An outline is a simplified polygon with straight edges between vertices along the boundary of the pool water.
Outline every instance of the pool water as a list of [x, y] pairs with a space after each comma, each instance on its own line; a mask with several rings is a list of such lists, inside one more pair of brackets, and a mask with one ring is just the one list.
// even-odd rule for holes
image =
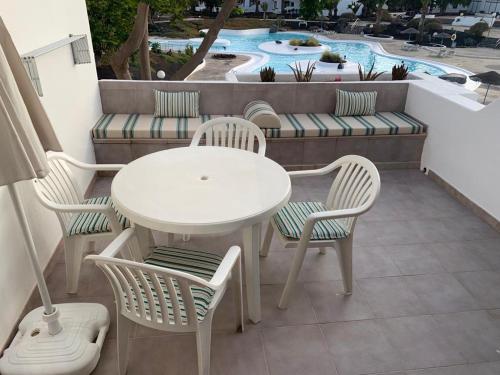
[[[245, 35], [237, 35], [221, 32], [219, 37], [230, 41], [231, 44], [225, 48], [218, 46], [213, 46], [212, 51], [217, 52], [235, 53], [254, 52], [266, 53], [271, 59], [263, 66], [271, 66], [278, 72], [291, 72], [289, 65], [293, 66], [295, 61], [300, 60], [319, 60], [321, 53], [310, 54], [288, 55], [276, 53], [263, 52], [257, 47], [262, 43], [269, 41], [282, 40], [285, 44], [287, 40], [296, 39], [304, 39], [309, 36], [299, 33], [281, 33], [283, 32], [265, 34]], [[321, 43], [330, 46], [331, 51], [346, 57], [348, 61], [361, 64], [366, 69], [370, 69], [371, 65], [375, 62], [374, 71], [381, 72], [381, 71], [390, 72], [395, 64], [400, 64], [403, 60], [410, 72], [426, 72], [432, 75], [440, 75], [446, 73], [444, 70], [434, 65], [410, 59], [392, 57], [380, 54], [372, 50], [368, 44], [358, 42], [346, 41], [327, 41], [321, 40]], [[197, 48], [200, 43], [194, 42], [169, 40], [167, 44], [178, 43], [185, 46], [187, 42]], [[259, 72], [262, 66], [254, 68], [254, 72]]]

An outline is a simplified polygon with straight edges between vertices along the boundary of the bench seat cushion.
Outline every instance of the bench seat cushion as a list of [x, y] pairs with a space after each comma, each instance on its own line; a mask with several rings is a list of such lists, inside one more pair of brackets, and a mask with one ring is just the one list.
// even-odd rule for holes
[[[326, 113], [320, 114], [280, 114], [281, 129], [263, 129], [267, 138], [323, 137], [342, 136], [415, 134], [424, 133], [424, 126], [406, 114], [398, 112], [379, 112], [372, 116], [357, 116], [341, 117]], [[224, 116], [225, 115], [202, 115], [196, 118], [156, 118], [151, 114], [104, 114], [94, 127], [92, 131], [94, 139], [190, 139], [201, 124], [211, 119]]]

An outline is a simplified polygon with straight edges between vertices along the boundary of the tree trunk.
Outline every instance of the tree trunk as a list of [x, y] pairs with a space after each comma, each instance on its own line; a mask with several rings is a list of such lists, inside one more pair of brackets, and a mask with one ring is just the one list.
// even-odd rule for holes
[[236, 3], [236, 0], [225, 0], [221, 8], [221, 9], [196, 52], [172, 77], [171, 80], [184, 80], [203, 60], [214, 42], [217, 38], [219, 31], [223, 28], [225, 21], [229, 16]]
[[137, 8], [137, 14], [135, 19], [133, 28], [128, 38], [113, 55], [110, 59], [111, 65], [117, 79], [121, 79], [128, 80], [132, 79], [129, 69], [129, 58], [140, 46], [144, 38], [145, 29], [147, 28], [148, 22], [149, 5], [140, 1]]
[[141, 70], [140, 71], [140, 76], [141, 80], [151, 80], [150, 54], [149, 43], [148, 23], [146, 24], [144, 34], [142, 41], [140, 45], [140, 52], [139, 54]]
[[427, 11], [427, 4], [423, 4], [421, 11], [421, 15], [419, 23], [419, 30], [418, 39], [419, 43], [422, 43], [423, 39], [424, 30], [425, 22], [425, 18]]

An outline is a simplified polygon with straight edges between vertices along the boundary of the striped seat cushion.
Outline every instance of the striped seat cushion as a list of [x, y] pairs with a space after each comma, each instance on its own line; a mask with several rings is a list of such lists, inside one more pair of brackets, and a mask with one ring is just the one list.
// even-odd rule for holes
[[350, 92], [337, 89], [336, 92], [336, 97], [335, 116], [373, 116], [375, 113], [375, 109], [377, 94], [377, 92]]
[[[103, 213], [95, 212], [82, 212], [73, 216], [68, 227], [68, 236], [79, 235], [83, 235], [103, 233], [111, 231], [107, 217]], [[113, 205], [110, 196], [103, 196], [101, 197], [96, 197], [84, 200], [83, 204], [100, 204]], [[115, 210], [116, 211], [118, 220], [123, 229], [124, 229], [130, 226], [129, 220]]]
[[[321, 202], [290, 202], [274, 216], [274, 222], [282, 235], [290, 239], [300, 239], [306, 219], [311, 213], [326, 211], [327, 209]], [[348, 232], [339, 221], [331, 219], [318, 222], [314, 225], [313, 231], [311, 237], [312, 240], [332, 240], [346, 238], [349, 234]]]
[[[164, 246], [158, 246], [154, 248], [152, 254], [144, 262], [148, 264], [185, 272], [199, 277], [209, 281], [215, 273], [222, 260], [221, 256], [214, 254], [200, 251], [166, 247]], [[194, 299], [197, 316], [199, 321], [203, 320], [207, 312], [211, 301], [214, 295], [214, 291], [209, 288], [191, 286], [191, 291]], [[173, 309], [167, 287], [163, 280], [159, 280], [165, 296], [171, 322], [174, 323]], [[182, 321], [187, 322], [185, 309], [178, 285], [174, 280], [174, 286], [178, 295]], [[156, 303], [157, 314], [161, 314], [159, 300]], [[155, 292], [154, 296], [157, 301], [158, 297]], [[146, 297], [144, 291], [142, 296]]]
[[281, 122], [279, 117], [269, 103], [261, 100], [256, 100], [248, 103], [243, 112], [243, 117], [247, 120], [252, 122], [258, 126], [263, 129], [268, 128], [281, 128]]
[[[399, 112], [378, 112], [371, 116], [359, 116], [343, 117], [328, 113], [288, 114], [279, 114], [281, 129], [263, 129], [267, 138], [323, 137], [339, 136], [417, 134], [424, 132], [424, 126], [406, 114]], [[223, 115], [202, 115], [196, 118], [157, 118], [150, 114], [104, 114], [92, 130], [94, 139], [191, 139], [199, 126], [208, 120], [225, 116]]]
[[153, 90], [155, 99], [155, 108], [154, 117], [165, 117], [169, 118], [184, 117], [190, 118], [195, 117], [195, 118], [199, 117], [199, 92], [194, 91], [192, 92], [185, 91], [177, 92], [170, 92], [157, 90]]

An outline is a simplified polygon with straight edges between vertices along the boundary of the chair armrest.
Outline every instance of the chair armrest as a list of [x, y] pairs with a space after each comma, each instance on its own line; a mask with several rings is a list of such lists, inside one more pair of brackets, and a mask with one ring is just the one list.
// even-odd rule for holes
[[134, 234], [134, 228], [127, 228], [120, 233], [99, 255], [90, 255], [85, 258], [91, 260], [95, 258], [102, 257], [114, 258], [122, 249], [127, 243]]
[[238, 260], [241, 254], [241, 250], [239, 246], [232, 246], [227, 253], [223, 259], [217, 270], [210, 281], [208, 282], [207, 286], [213, 289], [217, 289], [223, 284], [227, 281], [235, 264]]
[[306, 239], [308, 240], [310, 237], [315, 224], [320, 221], [334, 219], [338, 219], [342, 218], [359, 216], [367, 210], [363, 206], [358, 208], [350, 209], [344, 209], [318, 212], [310, 214], [307, 218], [304, 224], [304, 228], [302, 233], [301, 240]]
[[51, 157], [64, 160], [70, 164], [76, 167], [84, 170], [101, 171], [115, 171], [119, 170], [125, 166], [125, 164], [91, 164], [82, 162], [77, 160], [66, 154], [61, 152], [59, 153], [52, 152], [50, 155]]
[[289, 178], [299, 177], [322, 176], [330, 173], [334, 170], [340, 166], [343, 161], [341, 157], [340, 159], [337, 160], [324, 167], [318, 169], [312, 170], [307, 170], [291, 171], [287, 174], [291, 177]]
[[110, 204], [66, 204], [68, 205], [55, 203], [48, 201], [44, 201], [43, 204], [45, 207], [55, 211], [66, 213], [91, 212], [100, 212], [106, 214], [114, 211]]

